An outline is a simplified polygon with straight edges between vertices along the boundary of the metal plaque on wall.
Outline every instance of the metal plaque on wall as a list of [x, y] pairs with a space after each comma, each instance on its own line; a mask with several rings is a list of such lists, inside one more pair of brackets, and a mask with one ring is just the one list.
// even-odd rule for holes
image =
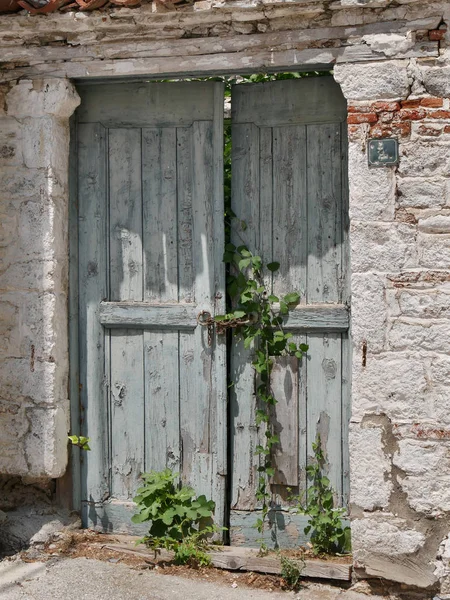
[[385, 138], [383, 139], [370, 139], [368, 142], [368, 160], [369, 166], [378, 167], [398, 165], [399, 160], [398, 151], [398, 140], [394, 138]]

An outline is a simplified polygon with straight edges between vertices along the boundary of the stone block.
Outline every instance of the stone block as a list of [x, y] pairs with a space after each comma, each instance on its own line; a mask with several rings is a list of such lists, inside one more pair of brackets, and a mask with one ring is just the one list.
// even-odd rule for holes
[[349, 211], [351, 219], [362, 221], [393, 221], [394, 213], [395, 193], [396, 187], [395, 174], [392, 169], [372, 169], [368, 167], [367, 155], [360, 143], [349, 143], [349, 194], [350, 202]]
[[344, 96], [349, 100], [369, 100], [402, 99], [406, 98], [409, 92], [409, 86], [407, 70], [407, 61], [399, 60], [392, 60], [383, 62], [352, 64], [339, 64], [335, 66], [334, 72], [334, 76], [336, 80], [341, 86]]
[[431, 318], [437, 319], [442, 318], [450, 318], [450, 284], [444, 284], [438, 288], [421, 290], [408, 289], [392, 291], [388, 295], [388, 299], [391, 316], [417, 317], [422, 319]]
[[420, 142], [415, 141], [401, 144], [400, 149], [400, 156], [399, 173], [404, 176], [422, 176], [426, 177], [448, 175], [450, 168], [450, 144], [445, 142]]
[[68, 168], [69, 152], [69, 128], [68, 123], [63, 123], [56, 119], [51, 117], [44, 117], [40, 118], [26, 118], [22, 120], [23, 132], [23, 154], [25, 166], [29, 168], [47, 168], [51, 167], [61, 173], [67, 172]]
[[399, 351], [411, 349], [445, 353], [450, 353], [450, 337], [448, 334], [450, 326], [450, 321], [446, 319], [416, 319], [404, 317], [394, 320], [388, 332], [388, 347], [393, 350]]
[[[352, 418], [359, 421], [367, 414], [386, 415], [392, 422], [407, 420], [415, 421], [430, 418], [434, 413], [434, 402], [440, 399], [431, 385], [429, 379], [429, 368], [432, 358], [425, 358], [411, 348], [411, 351], [383, 353], [379, 355], [367, 355], [366, 366], [362, 367], [360, 359], [354, 361], [352, 377]], [[450, 410], [450, 400], [447, 406]]]
[[18, 166], [23, 164], [22, 141], [20, 128], [16, 120], [8, 118], [0, 118], [0, 167], [7, 166]]
[[447, 202], [447, 183], [446, 179], [438, 177], [429, 178], [419, 177], [397, 177], [397, 204], [399, 207], [423, 209], [444, 207]]
[[24, 201], [20, 206], [18, 230], [19, 235], [18, 246], [21, 260], [31, 259], [52, 260], [59, 258], [67, 260], [68, 242], [67, 208], [62, 200], [51, 204], [31, 201]]
[[60, 406], [56, 408], [29, 408], [26, 413], [30, 423], [30, 430], [25, 437], [25, 449], [28, 465], [28, 475], [35, 477], [45, 476], [55, 478], [61, 477], [66, 470], [68, 455], [68, 444], [67, 437], [69, 430], [69, 414], [65, 407]]
[[402, 489], [406, 492], [408, 503], [415, 511], [436, 517], [450, 511], [450, 442], [404, 439], [399, 441], [398, 449], [393, 458], [393, 464], [403, 471], [403, 476], [398, 479]]
[[422, 64], [419, 66], [424, 87], [430, 95], [441, 97], [450, 97], [450, 65], [440, 64], [436, 66]]
[[392, 483], [390, 479], [390, 463], [383, 449], [381, 428], [361, 428], [359, 424], [351, 423], [349, 439], [351, 488], [351, 503], [364, 510], [373, 510], [377, 508], [387, 508], [392, 490]]
[[390, 556], [415, 553], [425, 544], [426, 538], [423, 533], [412, 528], [406, 520], [383, 513], [366, 518], [352, 520], [352, 552], [357, 554], [357, 559], [369, 552], [373, 552]]
[[43, 292], [53, 292], [58, 290], [62, 284], [67, 282], [67, 260], [47, 260], [33, 259], [23, 262], [15, 261], [8, 251], [8, 257], [4, 256], [0, 257], [0, 263], [2, 267], [0, 274], [0, 290], [9, 291], [15, 290]]
[[29, 423], [25, 413], [26, 405], [21, 398], [17, 398], [15, 402], [7, 401], [0, 399], [0, 462], [2, 474], [26, 474], [28, 469], [24, 447], [24, 438], [29, 428]]
[[[365, 341], [368, 353], [382, 351], [385, 345], [387, 317], [387, 307], [385, 295], [385, 278], [374, 274], [366, 274], [354, 273], [351, 278], [352, 300], [352, 339], [355, 350], [355, 353], [360, 353], [362, 344]], [[361, 362], [360, 356], [355, 356], [355, 361], [359, 363]]]
[[51, 406], [55, 406], [60, 402], [65, 402], [67, 397], [67, 386], [60, 385], [56, 378], [58, 358], [51, 362], [42, 360], [39, 355], [32, 355], [25, 358], [6, 358], [1, 361], [0, 370], [0, 397], [6, 401], [13, 403], [20, 399], [25, 400], [28, 405], [33, 404]]
[[7, 115], [18, 118], [32, 117], [37, 118], [48, 116], [54, 116], [59, 118], [68, 120], [80, 103], [80, 99], [76, 90], [72, 83], [65, 79], [53, 78], [49, 79], [22, 80], [9, 91], [6, 98], [8, 108]]
[[418, 238], [418, 261], [421, 266], [434, 269], [450, 269], [450, 234], [442, 235], [419, 233]]
[[[450, 234], [450, 212], [443, 210], [440, 214], [426, 215], [419, 217], [418, 223], [419, 231], [422, 231], [426, 233]], [[450, 262], [449, 265], [450, 268]]]
[[357, 221], [352, 221], [350, 231], [351, 259], [353, 273], [372, 271], [386, 272], [417, 267], [416, 234], [415, 227], [401, 223], [396, 224], [377, 222], [366, 223]]

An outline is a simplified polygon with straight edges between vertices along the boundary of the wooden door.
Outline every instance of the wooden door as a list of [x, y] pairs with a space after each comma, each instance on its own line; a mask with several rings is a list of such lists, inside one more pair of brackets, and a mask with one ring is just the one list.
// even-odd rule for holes
[[131, 531], [132, 500], [142, 471], [170, 468], [181, 474], [182, 480], [216, 502], [216, 521], [223, 524], [226, 474], [226, 375], [225, 344], [197, 324], [197, 315], [204, 310], [212, 315], [224, 312], [223, 225], [223, 85], [211, 82], [190, 83], [158, 83], [85, 86], [80, 89], [82, 100], [77, 119], [78, 198], [79, 375], [82, 433], [91, 438], [91, 452], [83, 453], [81, 472], [81, 500], [84, 525], [104, 530]]
[[[272, 375], [272, 386], [279, 401], [276, 410], [280, 443], [276, 460], [277, 471], [271, 485], [274, 496], [274, 508], [270, 514], [270, 528], [264, 533], [268, 545], [292, 546], [304, 541], [305, 517], [293, 517], [289, 510], [289, 494], [303, 494], [307, 485], [305, 469], [312, 456], [312, 443], [319, 432], [326, 450], [328, 473], [339, 503], [346, 505], [348, 490], [347, 430], [349, 403], [349, 375], [347, 255], [347, 167], [346, 104], [339, 87], [330, 76], [235, 86], [232, 91], [232, 207], [238, 218], [246, 222], [247, 227], [235, 241], [240, 245], [242, 237], [251, 250], [261, 255], [266, 262], [279, 261], [280, 269], [269, 282], [275, 295], [279, 296], [295, 290], [301, 294], [300, 304], [290, 315], [285, 328], [295, 333], [295, 340], [309, 345], [308, 357], [299, 364], [296, 359], [278, 360]], [[260, 458], [254, 450], [261, 443], [262, 431], [255, 424], [255, 377], [249, 352], [235, 339], [231, 351], [231, 446], [232, 468], [231, 495], [231, 543], [257, 545], [260, 536], [254, 526], [260, 512], [255, 496]]]

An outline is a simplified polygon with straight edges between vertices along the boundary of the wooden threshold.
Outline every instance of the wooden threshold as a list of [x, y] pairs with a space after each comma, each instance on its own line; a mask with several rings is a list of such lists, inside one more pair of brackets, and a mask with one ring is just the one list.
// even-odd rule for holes
[[[280, 558], [274, 555], [260, 557], [258, 549], [230, 546], [223, 546], [209, 552], [213, 567], [236, 571], [249, 571], [270, 574], [281, 575], [281, 565]], [[352, 568], [351, 564], [342, 562], [307, 559], [303, 561], [296, 559], [292, 559], [298, 561], [300, 569], [304, 565], [301, 571], [301, 577], [310, 578], [350, 581]], [[155, 552], [143, 546], [138, 547], [122, 544], [108, 544], [104, 548], [126, 554], [139, 555], [152, 562], [169, 561], [173, 559], [174, 553], [163, 550], [155, 559]]]

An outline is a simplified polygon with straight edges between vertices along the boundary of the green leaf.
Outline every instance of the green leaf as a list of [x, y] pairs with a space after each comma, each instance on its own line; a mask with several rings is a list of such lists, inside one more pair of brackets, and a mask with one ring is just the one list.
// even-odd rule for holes
[[246, 312], [241, 310], [237, 310], [233, 312], [233, 317], [238, 319], [242, 318], [246, 316]]
[[280, 266], [280, 263], [278, 262], [272, 262], [267, 264], [267, 269], [268, 267], [269, 271], [274, 272], [278, 270]]
[[244, 258], [240, 260], [238, 264], [240, 270], [246, 269], [250, 264], [251, 264], [252, 260], [251, 258]]
[[276, 296], [271, 294], [271, 295], [268, 296], [268, 301], [272, 303], [276, 303], [279, 302], [279, 298]]
[[280, 313], [283, 314], [288, 314], [289, 310], [288, 306], [287, 305], [284, 301], [281, 301], [280, 304]]
[[299, 300], [300, 300], [300, 296], [298, 293], [294, 292], [288, 294], [286, 294], [283, 299], [286, 304], [298, 304]]

